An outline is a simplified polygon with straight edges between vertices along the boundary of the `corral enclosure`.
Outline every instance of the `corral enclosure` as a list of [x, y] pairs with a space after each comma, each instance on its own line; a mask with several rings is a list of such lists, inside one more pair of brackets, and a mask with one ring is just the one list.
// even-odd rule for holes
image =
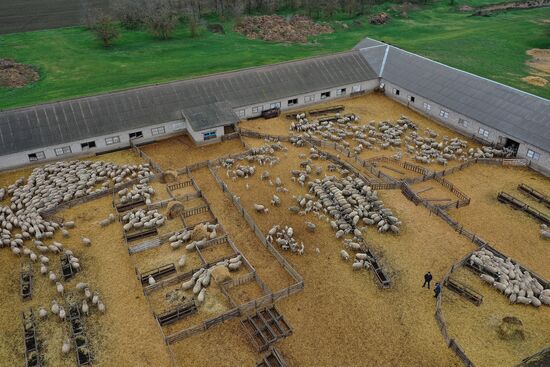
[[[138, 147], [165, 171], [180, 172], [170, 183], [158, 172], [147, 184], [155, 194], [129, 199], [137, 205], [119, 212], [122, 196], [116, 191], [107, 195], [58, 208], [52, 215], [63, 222], [76, 221], [67, 238], [57, 231], [47, 243], [60, 242], [80, 259], [83, 268], [70, 280], [62, 282], [66, 291], [83, 297], [75, 284], [85, 281], [107, 306], [104, 314], [91, 305], [90, 316], [82, 316], [94, 365], [193, 366], [213, 365], [226, 366], [255, 365], [273, 346], [288, 366], [372, 365], [381, 366], [461, 366], [461, 360], [447, 344], [450, 337], [476, 366], [513, 366], [550, 344], [547, 333], [550, 307], [509, 303], [505, 296], [484, 281], [461, 260], [479, 248], [480, 239], [542, 279], [550, 278], [550, 241], [540, 236], [540, 220], [497, 200], [498, 193], [505, 192], [548, 216], [549, 207], [517, 189], [523, 183], [549, 196], [550, 180], [525, 167], [504, 166], [503, 158], [454, 158], [445, 163], [423, 163], [405, 149], [411, 132], [442, 142], [457, 137], [466, 142], [465, 151], [482, 146], [380, 95], [370, 95], [336, 102], [345, 108], [339, 115], [356, 114], [359, 121], [335, 123], [343, 132], [372, 123], [377, 132], [383, 120], [393, 124], [405, 114], [417, 129], [404, 129], [403, 144], [383, 147], [384, 141], [378, 134], [373, 146], [354, 153], [357, 135], [321, 144], [319, 132], [309, 131], [313, 138], [298, 142], [288, 138], [302, 132], [289, 130], [295, 118], [258, 119], [240, 122], [241, 137], [202, 147], [193, 146], [185, 135]], [[22, 311], [33, 310], [43, 364], [59, 366], [77, 365], [73, 346], [66, 356], [61, 351], [64, 339], [70, 337], [69, 324], [51, 313], [44, 319], [37, 316], [41, 306], [50, 309], [52, 300], [64, 301], [55, 286], [25, 254], [13, 255], [9, 244], [1, 249], [1, 360], [24, 366], [25, 358]], [[309, 183], [331, 176], [338, 185], [351, 174], [377, 190], [376, 199], [399, 220], [397, 232], [380, 232], [376, 224], [352, 223], [361, 234], [347, 233], [337, 239], [328, 213], [300, 203], [311, 193]], [[273, 305], [292, 331], [273, 340], [260, 352], [245, 326], [247, 318], [267, 321], [264, 311]], [[483, 299], [477, 306], [445, 286], [437, 304], [432, 291], [422, 287], [423, 275], [431, 270], [435, 281], [451, 279]], [[225, 268], [239, 255], [241, 266], [203, 284], [205, 300], [199, 300], [200, 293], [182, 286], [201, 269]], [[521, 340], [502, 340], [498, 333], [499, 321], [509, 315], [521, 320], [525, 337]], [[121, 164], [144, 164], [131, 149], [83, 159]], [[288, 249], [268, 236], [274, 225], [291, 227], [297, 248]], [[19, 275], [24, 264], [31, 264], [34, 281], [31, 300], [21, 300]], [[163, 223], [127, 227], [126, 215], [154, 210]], [[0, 174], [0, 188], [6, 188], [21, 177], [28, 177], [33, 168]], [[369, 268], [352, 269], [354, 254], [368, 251]], [[44, 253], [51, 258], [49, 269], [59, 274], [59, 255]], [[437, 309], [445, 322], [445, 336], [434, 314]], [[187, 232], [197, 234], [187, 241], [172, 237]], [[258, 133], [279, 137], [280, 141], [258, 138]], [[105, 225], [99, 225], [111, 213], [117, 219]], [[354, 250], [349, 241], [361, 242], [361, 250]], [[341, 250], [347, 251], [353, 259], [343, 260]], [[2, 207], [10, 204], [9, 194], [0, 203]], [[80, 237], [90, 238], [91, 246], [84, 245]], [[254, 167], [253, 173], [239, 174], [248, 167]], [[267, 328], [259, 330], [276, 330], [274, 320]], [[206, 221], [211, 228], [195, 229]], [[23, 245], [35, 249], [33, 242]], [[219, 159], [231, 155], [233, 160]]]

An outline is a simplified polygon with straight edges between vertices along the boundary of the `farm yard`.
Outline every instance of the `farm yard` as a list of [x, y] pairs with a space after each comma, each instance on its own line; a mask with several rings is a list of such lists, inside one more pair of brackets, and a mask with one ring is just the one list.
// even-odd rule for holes
[[[267, 354], [281, 356], [287, 366], [363, 365], [365, 361], [376, 366], [460, 366], [467, 360], [478, 366], [514, 366], [549, 345], [550, 313], [550, 240], [545, 238], [544, 218], [550, 216], [549, 204], [532, 193], [550, 194], [550, 180], [525, 166], [503, 149], [463, 136], [383, 96], [372, 94], [295, 111], [274, 119], [241, 121], [233, 139], [197, 147], [184, 135], [117, 152], [0, 173], [3, 253], [0, 258], [1, 326], [0, 360], [15, 364], [70, 366], [82, 364], [159, 366], [254, 365]], [[508, 337], [500, 324], [504, 317], [520, 319], [523, 337]], [[423, 276], [429, 270], [443, 286], [439, 299], [422, 286]], [[515, 207], [501, 197], [502, 191], [528, 205]], [[21, 271], [33, 273], [30, 285], [21, 281]], [[32, 309], [33, 323], [23, 322], [23, 314]], [[24, 338], [24, 330], [39, 342], [30, 345]], [[75, 332], [74, 319], [81, 323], [83, 331]]]

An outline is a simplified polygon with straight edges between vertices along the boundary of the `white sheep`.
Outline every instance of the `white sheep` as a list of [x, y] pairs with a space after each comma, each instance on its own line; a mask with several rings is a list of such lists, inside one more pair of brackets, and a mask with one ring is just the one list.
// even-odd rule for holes
[[155, 284], [156, 282], [152, 275], [151, 274], [148, 278], [148, 284], [151, 286]]
[[340, 253], [340, 257], [345, 261], [349, 260], [349, 255], [345, 250], [341, 250]]
[[69, 353], [71, 349], [71, 345], [69, 340], [70, 339], [66, 338], [65, 339], [62, 346], [62, 354], [66, 355], [67, 354]]

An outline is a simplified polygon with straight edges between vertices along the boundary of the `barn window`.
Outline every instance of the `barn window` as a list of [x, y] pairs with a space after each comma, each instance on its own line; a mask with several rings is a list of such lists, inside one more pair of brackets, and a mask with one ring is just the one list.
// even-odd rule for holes
[[240, 117], [245, 117], [246, 113], [245, 109], [241, 109], [237, 111], [237, 115]]
[[135, 139], [142, 138], [143, 136], [143, 135], [142, 131], [136, 131], [138, 132], [133, 132], [129, 134], [129, 138], [130, 140]]
[[486, 138], [490, 137], [489, 136], [489, 131], [483, 128], [479, 128], [479, 134]]
[[207, 140], [214, 139], [217, 137], [216, 132], [217, 131], [209, 131], [211, 132], [203, 133], [203, 140]]
[[165, 134], [165, 127], [163, 126], [160, 127], [152, 128], [151, 131], [152, 136], [155, 136]]
[[90, 141], [88, 142], [81, 143], [81, 148], [82, 150], [86, 150], [97, 147], [95, 141]]
[[361, 90], [361, 86], [359, 85], [355, 85], [353, 86], [352, 87], [352, 93], [360, 92]]
[[392, 91], [392, 93], [396, 95], [400, 95], [400, 90], [395, 88], [393, 88]]
[[459, 118], [458, 123], [460, 125], [466, 127], [468, 126], [468, 121], [461, 118]]
[[263, 109], [263, 106], [257, 106], [252, 108], [252, 113], [261, 113]]
[[105, 138], [105, 141], [106, 145], [110, 145], [120, 143], [120, 137], [118, 136], [111, 136], [113, 137], [109, 137]]
[[304, 98], [304, 102], [311, 102], [315, 100], [315, 95], [308, 95], [310, 96], [305, 96]]
[[297, 105], [298, 103], [298, 98], [292, 98], [294, 99], [290, 99], [287, 101], [287, 105], [290, 106]]
[[34, 153], [31, 154], [28, 154], [29, 161], [36, 161], [45, 159], [45, 153], [42, 151]]
[[71, 153], [71, 149], [70, 146], [64, 146], [66, 147], [55, 148], [54, 151], [57, 157], [58, 156], [59, 156]]
[[331, 92], [329, 91], [321, 93], [321, 99], [325, 99], [330, 97], [331, 96]]
[[415, 96], [413, 96], [409, 95], [408, 98], [408, 100], [412, 103], [416, 102], [415, 101]]
[[276, 103], [271, 103], [270, 106], [270, 108], [280, 108], [281, 106], [281, 102], [274, 102]]
[[448, 111], [446, 111], [442, 109], [441, 111], [440, 109], [440, 117], [447, 119], [449, 116], [449, 115]]
[[185, 126], [184, 122], [176, 122], [172, 124], [172, 130], [175, 131], [181, 130], [185, 128]]
[[342, 89], [338, 89], [336, 92], [336, 95], [339, 96], [345, 95], [347, 91], [346, 92], [346, 88], [340, 88]]
[[423, 105], [424, 109], [428, 111], [432, 109], [431, 108], [432, 106], [428, 103], [424, 102]]
[[533, 160], [539, 160], [540, 156], [540, 153], [534, 151], [530, 149], [528, 149], [527, 152], [527, 157]]

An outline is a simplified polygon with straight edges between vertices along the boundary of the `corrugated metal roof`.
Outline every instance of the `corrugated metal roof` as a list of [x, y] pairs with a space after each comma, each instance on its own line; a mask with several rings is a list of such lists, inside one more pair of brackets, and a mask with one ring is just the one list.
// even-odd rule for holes
[[[496, 82], [462, 71], [392, 46], [386, 46], [389, 50], [382, 72], [382, 78], [414, 93], [504, 133], [550, 152], [550, 100], [542, 98]], [[376, 71], [380, 63], [380, 52], [372, 52], [383, 47], [362, 49], [361, 53]]]
[[224, 125], [228, 125], [236, 123], [240, 120], [233, 111], [233, 109], [229, 103], [225, 102], [216, 102], [211, 104], [195, 106], [183, 109], [183, 113], [194, 131], [197, 131]]
[[182, 109], [225, 101], [234, 108], [267, 102], [287, 97], [330, 88], [342, 85], [375, 79], [377, 75], [357, 50], [342, 53], [212, 75], [200, 78], [59, 102], [0, 112], [0, 155], [3, 155], [81, 140], [181, 119]]

